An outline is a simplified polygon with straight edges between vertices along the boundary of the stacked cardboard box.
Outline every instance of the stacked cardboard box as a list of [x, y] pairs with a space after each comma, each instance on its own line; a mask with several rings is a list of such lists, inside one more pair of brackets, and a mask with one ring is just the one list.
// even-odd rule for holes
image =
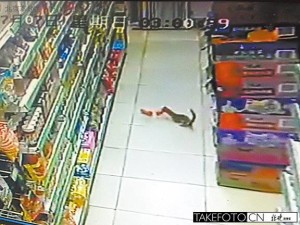
[[217, 170], [217, 178], [219, 185], [267, 192], [280, 193], [281, 189], [280, 178], [282, 171], [289, 163], [288, 151], [289, 151], [288, 139], [299, 140], [290, 104], [298, 102], [300, 90], [299, 85], [300, 66], [298, 56], [299, 49], [295, 27], [277, 27], [270, 30], [262, 26], [248, 27], [235, 27], [231, 25], [222, 30], [215, 29], [212, 34], [212, 70], [216, 85], [216, 110], [218, 114], [218, 121], [216, 130], [217, 142], [216, 146], [218, 155]]

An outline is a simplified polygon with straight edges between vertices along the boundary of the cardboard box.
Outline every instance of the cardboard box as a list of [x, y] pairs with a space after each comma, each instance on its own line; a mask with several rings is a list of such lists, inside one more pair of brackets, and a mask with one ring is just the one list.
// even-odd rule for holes
[[258, 147], [254, 146], [244, 147], [232, 146], [222, 145], [218, 145], [217, 150], [219, 161], [233, 161], [243, 163], [260, 164], [269, 165], [288, 166], [289, 162], [288, 145], [284, 147], [280, 148], [276, 147]]
[[217, 103], [217, 111], [220, 112], [236, 113], [251, 114], [273, 115], [288, 116], [292, 116], [292, 111], [291, 105], [300, 101], [295, 98], [233, 98], [217, 98], [216, 105]]
[[279, 168], [265, 167], [242, 164], [234, 163], [222, 162], [216, 164], [217, 168], [217, 181], [219, 185], [224, 186], [258, 191], [274, 193], [281, 193], [281, 185], [280, 181], [281, 169]]

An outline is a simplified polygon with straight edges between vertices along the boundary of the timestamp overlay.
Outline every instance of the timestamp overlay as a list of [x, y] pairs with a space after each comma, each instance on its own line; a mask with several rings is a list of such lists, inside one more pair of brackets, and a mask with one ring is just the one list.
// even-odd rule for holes
[[204, 27], [212, 28], [217, 27], [220, 29], [225, 29], [229, 27], [230, 21], [227, 19], [217, 19], [219, 20], [210, 19], [203, 21], [203, 20], [188, 18], [184, 19], [180, 18], [175, 18], [171, 20], [164, 20], [160, 18], [154, 17], [156, 18], [141, 18], [139, 22], [139, 28], [142, 29], [161, 29], [165, 28], [182, 29], [205, 28]]

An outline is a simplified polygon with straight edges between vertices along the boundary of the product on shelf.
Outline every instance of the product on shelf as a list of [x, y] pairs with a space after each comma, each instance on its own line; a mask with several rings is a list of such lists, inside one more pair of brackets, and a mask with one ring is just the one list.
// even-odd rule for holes
[[[299, 141], [298, 125], [295, 121], [293, 104], [298, 103], [300, 91], [298, 77], [300, 73], [298, 53], [299, 49], [297, 38], [298, 27], [289, 25], [290, 26], [269, 27], [261, 22], [267, 19], [266, 15], [255, 15], [255, 10], [261, 10], [262, 4], [255, 5], [246, 2], [242, 7], [249, 8], [248, 14], [256, 17], [246, 22], [239, 13], [231, 16], [230, 24], [223, 30], [217, 27], [211, 26], [211, 38], [212, 50], [210, 59], [214, 82], [215, 106], [213, 118], [215, 143], [218, 155], [217, 170], [218, 185], [260, 191], [278, 193], [282, 193], [280, 178], [282, 174], [290, 164], [289, 153], [290, 149], [289, 140]], [[229, 9], [223, 3], [214, 3], [212, 17], [220, 17], [220, 15], [228, 15]], [[220, 11], [220, 5], [224, 6], [224, 11]]]
[[13, 131], [9, 128], [7, 123], [5, 122], [0, 122], [0, 149], [1, 153], [5, 154], [8, 159], [9, 159], [13, 162], [18, 158], [19, 152], [19, 143], [17, 137]]
[[292, 111], [290, 106], [298, 100], [295, 98], [287, 98], [283, 99], [277, 98], [260, 98], [259, 99], [257, 95], [255, 98], [227, 98], [229, 99], [224, 98], [218, 99], [216, 103], [217, 104], [217, 108], [219, 112], [232, 113], [254, 114], [269, 115], [275, 115], [292, 116]]
[[281, 168], [261, 166], [259, 165], [234, 162], [223, 161], [217, 164], [218, 172], [217, 180], [220, 185], [245, 189], [249, 189], [266, 192], [277, 193], [281, 193], [281, 186], [279, 181], [281, 172]]
[[[112, 99], [121, 70], [125, 55], [126, 39], [126, 18], [123, 18], [123, 29], [115, 29], [114, 23], [114, 2], [101, 3], [97, 2], [82, 2], [74, 1], [62, 2], [44, 1], [32, 4], [32, 9], [28, 10], [28, 14], [38, 16], [32, 23], [23, 25], [19, 27], [13, 25], [14, 34], [0, 48], [0, 71], [1, 75], [0, 84], [0, 120], [0, 157], [0, 190], [0, 208], [16, 213], [9, 219], [23, 221], [27, 224], [42, 224], [46, 225], [69, 224], [75, 225], [83, 224], [84, 209], [88, 204], [90, 192], [100, 154], [103, 137], [111, 106]], [[83, 29], [76, 26], [75, 16], [94, 17], [100, 18], [100, 25], [88, 25]], [[56, 16], [57, 24], [47, 24], [46, 16]]]

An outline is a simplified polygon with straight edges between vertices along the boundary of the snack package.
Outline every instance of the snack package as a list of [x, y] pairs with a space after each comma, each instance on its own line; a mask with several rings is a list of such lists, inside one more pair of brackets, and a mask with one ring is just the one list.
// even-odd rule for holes
[[87, 191], [88, 185], [86, 180], [82, 178], [75, 178], [73, 181], [71, 189], [70, 198], [70, 202], [75, 204], [77, 208], [81, 208], [84, 206], [86, 199], [87, 195]]
[[84, 148], [89, 149], [91, 150], [94, 150], [96, 142], [96, 136], [94, 132], [92, 131], [86, 131], [84, 134], [83, 140], [81, 145], [83, 149]]
[[91, 169], [89, 165], [82, 163], [75, 166], [75, 172], [74, 176], [78, 177], [89, 178], [91, 175]]
[[82, 148], [80, 151], [79, 155], [77, 159], [77, 163], [80, 164], [90, 164], [93, 155], [90, 149]]
[[5, 122], [0, 122], [0, 152], [4, 153], [11, 161], [15, 161], [19, 154], [19, 143], [17, 137], [13, 131], [9, 129], [8, 124]]

